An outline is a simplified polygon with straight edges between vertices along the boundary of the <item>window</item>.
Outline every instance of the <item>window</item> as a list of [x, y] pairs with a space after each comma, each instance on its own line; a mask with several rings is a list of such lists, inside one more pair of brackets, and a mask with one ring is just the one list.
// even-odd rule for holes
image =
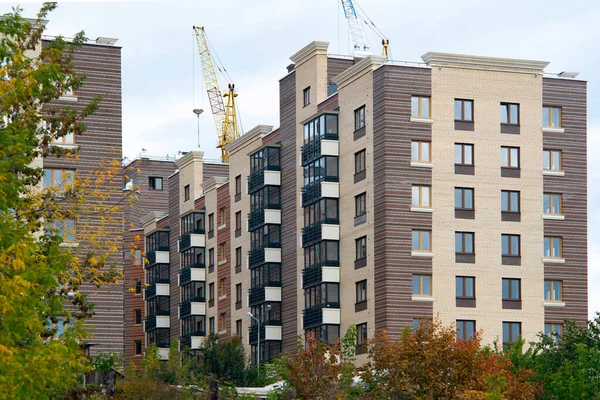
[[551, 301], [562, 302], [562, 281], [544, 281], [544, 301]]
[[135, 291], [134, 293], [137, 295], [142, 293], [142, 283], [140, 279], [139, 278], [135, 278], [137, 279], [134, 279]]
[[210, 213], [208, 217], [208, 231], [210, 232], [214, 231], [214, 213]]
[[422, 186], [412, 185], [412, 206], [417, 207], [431, 208], [431, 186]]
[[460, 276], [456, 276], [456, 298], [475, 299], [475, 277]]
[[558, 343], [562, 334], [562, 324], [552, 323], [550, 324], [545, 324], [544, 329], [544, 334], [549, 337], [553, 338], [554, 342]]
[[242, 261], [242, 247], [237, 247], [236, 249], [236, 253], [235, 266], [237, 267], [241, 267]]
[[226, 260], [226, 243], [220, 243], [218, 247], [218, 257], [219, 263], [225, 262]]
[[134, 355], [141, 355], [142, 353], [142, 341], [140, 340], [135, 340], [134, 343]]
[[412, 294], [416, 296], [432, 296], [432, 280], [431, 275], [412, 275]]
[[366, 351], [367, 335], [367, 323], [356, 324], [357, 332], [357, 354], [362, 354]]
[[470, 232], [455, 232], [455, 252], [458, 254], [474, 254], [474, 233]]
[[471, 144], [455, 143], [455, 165], [467, 165], [471, 166], [474, 165], [473, 158], [473, 145]]
[[303, 106], [305, 107], [311, 103], [311, 89], [312, 88], [308, 87], [303, 90]]
[[501, 123], [506, 124], [510, 124], [519, 125], [519, 104], [507, 103], [501, 103], [500, 107], [501, 117]]
[[241, 195], [241, 189], [242, 185], [241, 180], [241, 175], [239, 175], [235, 177], [235, 193], [236, 197], [239, 195]]
[[562, 237], [553, 237], [545, 236], [544, 239], [544, 257], [551, 258], [562, 258]]
[[75, 171], [71, 170], [55, 169], [44, 169], [43, 186], [44, 188], [48, 188], [52, 186], [61, 187], [63, 184], [68, 185], [73, 185], [74, 179]]
[[423, 252], [431, 252], [432, 250], [431, 235], [431, 231], [419, 230], [412, 230], [412, 251]]
[[501, 190], [501, 212], [507, 212], [520, 213], [520, 191], [509, 191]]
[[241, 232], [242, 220], [241, 211], [237, 211], [235, 215], [235, 226], [236, 236], [238, 235], [238, 231]]
[[519, 147], [501, 147], [501, 166], [504, 168], [520, 168], [519, 155]]
[[562, 117], [562, 111], [560, 107], [554, 107], [545, 106], [543, 109], [543, 126], [545, 127], [560, 128], [562, 125], [561, 121]]
[[189, 184], [184, 186], [184, 201], [186, 201], [190, 200], [190, 186]]
[[214, 317], [210, 317], [209, 320], [209, 331], [210, 333], [214, 333], [215, 331]]
[[356, 250], [356, 260], [360, 260], [365, 259], [367, 255], [366, 252], [366, 248], [367, 240], [366, 236], [365, 236], [355, 240]]
[[218, 328], [219, 332], [226, 331], [226, 313], [220, 313], [218, 321]]
[[134, 261], [136, 265], [140, 265], [142, 264], [141, 251], [140, 249], [136, 249], [134, 253]]
[[502, 234], [502, 256], [520, 256], [520, 235], [506, 234]]
[[214, 301], [214, 294], [215, 296], [214, 287], [214, 282], [209, 284], [209, 301]]
[[149, 177], [149, 188], [153, 190], [163, 190], [163, 179], [160, 177]]
[[502, 280], [502, 300], [516, 300], [521, 301], [521, 284], [520, 286], [521, 281], [520, 279], [504, 278]]
[[134, 309], [134, 325], [141, 325], [142, 323], [142, 316], [141, 309]]
[[503, 322], [503, 345], [508, 347], [518, 339], [521, 335], [521, 322]]
[[474, 210], [474, 189], [470, 188], [455, 188], [455, 209], [464, 210]]
[[355, 131], [357, 131], [365, 127], [365, 106], [362, 106], [354, 111], [355, 117]]
[[472, 339], [475, 333], [475, 321], [471, 320], [456, 320], [456, 340], [468, 340]]
[[544, 214], [557, 215], [562, 215], [562, 195], [558, 194], [544, 193], [543, 198], [543, 210]]
[[236, 319], [236, 335], [242, 337], [242, 332], [243, 328], [242, 327], [242, 319], [238, 319], [237, 321]]
[[[52, 141], [53, 144], [73, 144], [75, 143], [74, 136], [73, 132], [67, 132], [64, 136], [57, 138], [53, 138]], [[61, 122], [61, 128], [63, 127]]]
[[366, 150], [364, 149], [354, 154], [356, 155], [355, 156], [355, 175], [365, 171], [366, 167]]
[[360, 217], [358, 216], [366, 215], [366, 192], [355, 196], [355, 217]]
[[219, 209], [218, 216], [218, 223], [219, 227], [224, 226], [226, 223], [226, 207], [222, 207], [224, 208]]
[[473, 122], [473, 101], [469, 100], [455, 99], [454, 102], [454, 119], [461, 121], [468, 121]]
[[412, 96], [411, 101], [411, 116], [414, 117], [430, 118], [431, 110], [430, 97], [420, 96]]
[[356, 303], [366, 302], [367, 300], [367, 280], [361, 280], [363, 281], [356, 282]]
[[242, 297], [242, 283], [238, 283], [237, 285], [236, 283], [236, 310], [237, 309], [238, 303], [241, 309]]
[[66, 242], [74, 242], [76, 239], [76, 228], [75, 221], [71, 219], [67, 219], [63, 221], [52, 221], [47, 228], [47, 234], [54, 235], [62, 238]]
[[219, 297], [220, 298], [225, 297], [227, 294], [227, 279], [225, 278], [221, 278], [219, 281], [218, 293]]
[[551, 171], [562, 171], [562, 152], [559, 150], [543, 150], [543, 169]]
[[430, 142], [420, 141], [411, 141], [411, 161], [416, 162], [422, 162], [427, 163], [431, 162], [431, 155]]
[[215, 262], [214, 255], [214, 248], [210, 248], [212, 249], [209, 249], [209, 267], [214, 266], [214, 260]]

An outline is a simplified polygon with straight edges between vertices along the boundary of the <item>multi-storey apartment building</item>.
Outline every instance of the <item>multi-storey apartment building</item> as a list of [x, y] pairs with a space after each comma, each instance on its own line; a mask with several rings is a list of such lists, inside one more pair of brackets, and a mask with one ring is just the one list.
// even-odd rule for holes
[[[485, 344], [497, 339], [508, 345], [519, 336], [532, 340], [541, 331], [559, 333], [565, 318], [584, 324], [587, 316], [586, 82], [544, 73], [547, 62], [438, 53], [425, 53], [422, 63], [395, 63], [376, 56], [357, 58], [327, 55], [327, 42], [312, 42], [292, 56], [287, 75], [280, 80], [280, 127], [258, 126], [227, 147], [231, 161], [208, 174], [200, 153], [191, 153], [177, 161], [179, 171], [169, 178], [169, 215], [149, 215], [145, 227], [148, 268], [158, 265], [160, 257], [171, 266], [169, 286], [161, 292], [170, 297], [169, 309], [152, 306], [146, 293], [146, 308], [161, 311], [146, 319], [147, 340], [165, 345], [174, 339], [198, 349], [206, 333], [239, 334], [255, 360], [270, 360], [281, 351], [295, 350], [297, 335], [308, 334], [334, 342], [353, 324], [358, 328], [358, 346], [384, 328], [393, 336], [434, 316], [458, 328], [458, 338], [465, 338], [481, 328]], [[170, 235], [165, 249], [157, 235]], [[193, 248], [196, 259], [185, 254]], [[198, 285], [184, 289], [192, 281]]]
[[[50, 108], [70, 107], [79, 112], [95, 97], [103, 96], [98, 111], [84, 120], [87, 128], [84, 134], [76, 136], [68, 135], [52, 145], [68, 148], [79, 147], [78, 158], [55, 158], [51, 157], [43, 159], [43, 167], [45, 171], [44, 186], [59, 185], [63, 180], [76, 175], [85, 180], [90, 174], [115, 160], [121, 161], [122, 135], [121, 47], [115, 45], [116, 39], [101, 37], [94, 41], [89, 41], [76, 50], [73, 62], [76, 73], [88, 75], [84, 85], [75, 92], [67, 93], [51, 104]], [[104, 352], [123, 352], [123, 284], [112, 284], [98, 288], [92, 284], [83, 284], [82, 290], [94, 305], [94, 315], [88, 322], [88, 329], [92, 335], [88, 342], [91, 346], [91, 353]], [[101, 227], [107, 232], [120, 233], [122, 212], [113, 213], [110, 221], [104, 222], [99, 214], [90, 212], [83, 214], [78, 222], [71, 220], [63, 221], [69, 232], [65, 237], [68, 246], [73, 247], [76, 252], [78, 247], [90, 249], [82, 230], [92, 231]], [[121, 181], [111, 180], [105, 183], [106, 199], [90, 196], [88, 205], [91, 209], [101, 200], [107, 209], [117, 206], [121, 203]], [[123, 258], [120, 251], [110, 257], [109, 263], [114, 263], [118, 269], [122, 268]], [[42, 40], [41, 46], [48, 45], [50, 38]]]

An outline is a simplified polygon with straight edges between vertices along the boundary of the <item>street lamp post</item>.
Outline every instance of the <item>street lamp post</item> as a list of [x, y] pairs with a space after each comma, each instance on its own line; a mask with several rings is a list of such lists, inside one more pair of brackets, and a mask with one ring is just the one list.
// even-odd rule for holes
[[254, 316], [251, 312], [247, 312], [247, 315], [253, 319], [257, 322], [258, 326], [257, 333], [258, 331], [257, 350], [257, 367], [260, 368], [260, 320]]

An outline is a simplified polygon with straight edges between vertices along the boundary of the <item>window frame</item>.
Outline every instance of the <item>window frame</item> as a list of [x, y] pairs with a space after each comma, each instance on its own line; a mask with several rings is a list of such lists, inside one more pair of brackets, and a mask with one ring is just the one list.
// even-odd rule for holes
[[[543, 197], [543, 201], [544, 207], [543, 211], [544, 215], [548, 215], [561, 216], [563, 215], [563, 210], [562, 193], [554, 193], [544, 192]], [[559, 200], [558, 209], [559, 213], [554, 213], [553, 210], [554, 203], [554, 199], [557, 195]], [[549, 210], [547, 213], [545, 207], [546, 202], [546, 198], [548, 195]]]
[[[412, 274], [412, 296], [419, 297], [433, 297], [433, 282], [431, 274]], [[429, 278], [429, 293], [426, 293], [424, 290], [425, 285], [424, 282], [425, 278]], [[419, 285], [419, 289], [417, 293], [415, 293], [415, 278], [417, 278]]]
[[[520, 103], [501, 102], [500, 105], [500, 123], [503, 124], [508, 125], [519, 126], [520, 124]], [[516, 106], [517, 108], [517, 119], [516, 117], [517, 122], [509, 122], [512, 120], [511, 111], [511, 106]], [[507, 122], [503, 122], [502, 119], [502, 107], [506, 107]]]
[[[432, 208], [432, 194], [431, 185], [425, 185], [413, 184], [411, 194], [411, 206], [421, 208]], [[428, 190], [428, 205], [423, 203], [424, 195], [423, 197], [423, 192], [425, 188]], [[417, 200], [418, 200], [416, 205], [414, 201], [415, 199], [415, 188], [419, 189], [418, 190]]]
[[355, 169], [354, 174], [356, 175], [366, 171], [366, 148], [354, 153]]
[[[473, 166], [475, 165], [474, 160], [474, 144], [470, 143], [454, 143], [455, 155], [454, 159], [455, 161], [455, 165], [462, 166]], [[473, 162], [469, 163], [471, 164], [465, 163], [465, 147], [470, 147], [471, 151], [471, 161]], [[456, 163], [456, 154], [457, 146], [459, 146], [461, 150], [461, 163]]]
[[[509, 347], [511, 345], [520, 337], [522, 336], [522, 324], [521, 322], [511, 321], [502, 321], [503, 326], [503, 336], [502, 340], [503, 346]], [[508, 326], [509, 336], [508, 341], [505, 341], [504, 333], [504, 329], [506, 323]], [[519, 334], [517, 337], [513, 337], [513, 326], [518, 326], [519, 328]]]
[[242, 265], [242, 246], [240, 246], [236, 248], [236, 253], [235, 266], [237, 267], [241, 267]]
[[[520, 206], [520, 191], [512, 190], [501, 190], [501, 212], [504, 213], [509, 213], [520, 214], [521, 207]], [[512, 200], [512, 194], [513, 194], [516, 193], [517, 195], [517, 210], [515, 211], [512, 206], [513, 201]], [[507, 192], [507, 210], [504, 210], [503, 199], [503, 194]]]
[[[476, 299], [476, 276], [455, 276], [455, 295], [456, 299], [472, 300]], [[472, 280], [473, 292], [472, 296], [467, 296], [467, 285], [466, 283], [468, 279]], [[458, 289], [457, 280], [462, 280], [462, 287], [463, 289], [461, 294], [459, 296]]]
[[[502, 301], [522, 301], [522, 287], [520, 278], [502, 278]], [[518, 297], [514, 297], [513, 288], [512, 282], [518, 282], [518, 289], [516, 295]], [[504, 288], [504, 281], [508, 282], [508, 297], [505, 297]]]
[[[361, 236], [363, 237], [356, 238], [355, 241], [355, 261], [365, 260], [367, 257], [367, 236]], [[364, 253], [364, 256], [360, 258], [358, 258], [359, 254], [363, 254]], [[359, 251], [359, 250], [363, 250], [364, 248], [364, 252], [363, 251]]]
[[[519, 234], [508, 234], [502, 233], [501, 236], [501, 256], [516, 257], [521, 257], [521, 235]], [[518, 238], [518, 253], [516, 254], [512, 252], [512, 246], [513, 248], [512, 240], [513, 236]], [[503, 245], [502, 241], [503, 242], [505, 237], [507, 238], [508, 242], [508, 253], [504, 253]]]
[[235, 195], [241, 195], [241, 190], [242, 186], [241, 181], [241, 175], [239, 175], [235, 177]]
[[218, 292], [218, 298], [220, 299], [227, 296], [227, 278], [225, 277], [219, 279]]
[[[420, 118], [426, 118], [430, 119], [432, 112], [431, 100], [431, 96], [421, 95], [411, 95], [411, 117]], [[428, 106], [426, 107], [428, 112], [427, 115], [423, 114], [423, 99], [427, 99]], [[414, 114], [414, 101], [415, 97], [417, 100], [417, 115]]]
[[356, 346], [362, 346], [366, 345], [368, 339], [368, 335], [367, 322], [365, 322], [356, 325], [357, 333], [357, 341]]
[[[141, 356], [143, 352], [142, 341], [143, 340], [134, 340], [134, 356]], [[138, 343], [139, 345], [139, 353], [138, 350]]]
[[[456, 320], [456, 339], [459, 340], [471, 340], [474, 336], [477, 331], [476, 330], [476, 321], [474, 320]], [[467, 323], [472, 323], [473, 327], [472, 328], [473, 334], [468, 337], [467, 338], [466, 331], [467, 331], [466, 326]], [[463, 325], [461, 330], [461, 328], [459, 325]]]
[[[558, 106], [543, 106], [542, 109], [543, 113], [542, 114], [542, 126], [545, 128], [562, 128], [562, 107]], [[552, 126], [553, 120], [553, 110], [558, 110], [558, 114], [559, 124], [556, 126]], [[548, 116], [548, 120], [549, 124], [547, 126], [545, 123], [544, 111], [545, 109], [549, 109]]]
[[[475, 204], [474, 188], [460, 187], [455, 187], [455, 197], [454, 195], [455, 202], [454, 206], [455, 210], [464, 211], [474, 211], [475, 209], [474, 202]], [[471, 198], [472, 206], [473, 207], [469, 208], [464, 207], [465, 203], [465, 194], [466, 190], [471, 192]], [[457, 207], [456, 202], [456, 194], [457, 190], [461, 192], [461, 200], [463, 207]]]
[[356, 304], [362, 303], [367, 301], [367, 280], [365, 279], [354, 283], [356, 292], [355, 303]]
[[[561, 259], [563, 258], [563, 238], [560, 236], [546, 236], [545, 234], [544, 239], [544, 258], [548, 258]], [[553, 254], [554, 252], [554, 247], [553, 243], [554, 239], [558, 239], [559, 240], [560, 248], [560, 253], [559, 255]], [[550, 239], [550, 255], [546, 256], [546, 239]]]
[[363, 192], [355, 196], [355, 218], [360, 217], [367, 214], [367, 200], [366, 202], [367, 197], [366, 192]]
[[[411, 248], [413, 252], [418, 252], [429, 253], [433, 252], [432, 241], [432, 231], [430, 230], [422, 230], [414, 229], [412, 230], [411, 243]], [[424, 249], [423, 246], [423, 234], [428, 232], [429, 236], [429, 250]], [[419, 249], [412, 248], [412, 244], [414, 244], [414, 236], [415, 232], [418, 233], [419, 237]]]
[[[510, 146], [501, 146], [501, 164], [500, 162], [501, 168], [517, 169], [521, 169], [520, 156], [520, 147]], [[517, 151], [517, 165], [516, 167], [511, 165], [512, 163], [512, 150], [513, 150], [516, 149]], [[503, 165], [502, 156], [502, 151], [507, 148], [508, 154], [507, 152], [507, 157], [508, 165]]]
[[[455, 112], [454, 119], [455, 121], [466, 122], [474, 122], [474, 100], [468, 99], [463, 99], [455, 98], [454, 101], [455, 108], [454, 111], [456, 111], [456, 103], [459, 102], [461, 103], [461, 117], [463, 118], [456, 118], [456, 114]], [[466, 102], [471, 103], [471, 119], [465, 119], [465, 103], [468, 103]]]
[[[411, 141], [411, 162], [430, 163], [432, 162], [432, 154], [431, 143], [430, 141], [412, 140]], [[421, 158], [423, 154], [423, 144], [427, 144], [428, 148], [426, 154], [427, 152], [427, 155], [428, 159], [421, 159]], [[413, 158], [414, 153], [413, 152], [413, 144], [417, 143], [417, 159]]]
[[[235, 299], [235, 303], [241, 303], [242, 301], [242, 284], [241, 282], [236, 284]], [[225, 279], [224, 277], [223, 279]]]
[[[544, 283], [544, 301], [547, 302], [556, 302], [558, 303], [563, 302], [563, 292], [564, 282], [561, 280], [545, 280]], [[557, 285], [559, 285], [559, 299], [554, 299], [555, 287]], [[546, 285], [547, 283], [549, 286], [549, 298], [546, 298], [546, 292], [547, 294]]]
[[354, 130], [355, 132], [366, 127], [366, 105], [364, 105], [354, 110], [354, 117], [355, 115], [354, 124]]
[[226, 225], [226, 211], [227, 207], [223, 207], [218, 210], [218, 227], [221, 227]]
[[186, 201], [190, 200], [190, 186], [189, 184], [184, 186], [184, 201]]
[[305, 107], [311, 104], [311, 88], [309, 85], [307, 88], [303, 89], [303, 107]]
[[235, 230], [237, 234], [238, 231], [241, 232], [242, 226], [242, 222], [241, 211], [237, 211], [235, 214]]
[[[455, 231], [455, 255], [475, 255], [475, 232], [459, 231]], [[472, 251], [470, 252], [465, 251], [467, 246], [467, 242], [466, 238], [470, 236], [471, 238], [471, 245]], [[457, 251], [456, 249], [458, 242], [458, 235], [460, 235], [462, 251]]]
[[[546, 171], [562, 172], [563, 171], [562, 154], [562, 150], [550, 149], [544, 149], [543, 152], [543, 170]], [[559, 157], [558, 161], [560, 165], [558, 169], [554, 168], [555, 167], [554, 163], [554, 159], [553, 155], [558, 152]], [[545, 164], [544, 160], [546, 151], [548, 154], [549, 168], [545, 168]]]
[[[151, 176], [149, 177], [148, 178], [148, 185], [150, 190], [155, 190], [160, 191], [164, 190], [164, 182], [162, 177]], [[160, 188], [157, 188], [157, 182], [160, 182]]]
[[[561, 338], [563, 334], [564, 327], [562, 323], [550, 322], [545, 322], [544, 327], [544, 335], [545, 335], [551, 338], [556, 343], [560, 342]], [[559, 328], [557, 333], [557, 328]]]
[[217, 253], [218, 262], [219, 264], [227, 260], [226, 251], [227, 253], [226, 242], [224, 242], [218, 244]]
[[[141, 326], [143, 318], [142, 317], [142, 310], [140, 309], [134, 309], [134, 321], [133, 325], [136, 326]], [[138, 313], [139, 315], [139, 323], [138, 320]]]

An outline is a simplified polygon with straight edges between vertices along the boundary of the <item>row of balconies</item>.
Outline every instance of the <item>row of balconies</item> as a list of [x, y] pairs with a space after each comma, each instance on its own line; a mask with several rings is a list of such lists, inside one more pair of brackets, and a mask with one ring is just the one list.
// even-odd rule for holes
[[307, 329], [326, 324], [341, 324], [341, 312], [339, 303], [326, 303], [326, 304], [308, 308], [303, 311], [303, 329]]
[[249, 290], [249, 297], [248, 302], [250, 307], [266, 302], [282, 302], [282, 290], [280, 282], [273, 282], [266, 286], [260, 287], [254, 287]]
[[263, 225], [268, 224], [281, 224], [281, 212], [279, 205], [267, 205], [265, 209], [258, 209], [253, 211], [248, 214], [248, 230], [251, 231], [256, 229]]
[[202, 233], [187, 233], [181, 236], [179, 242], [179, 252], [182, 252], [192, 247], [206, 247], [206, 241], [204, 233], [202, 229]]
[[[303, 166], [304, 166], [322, 156], [339, 156], [339, 140], [321, 139], [316, 139], [302, 146], [301, 151], [301, 162]], [[334, 137], [337, 138], [337, 135]]]
[[339, 220], [325, 220], [304, 228], [302, 230], [302, 247], [308, 246], [323, 240], [333, 240], [340, 241], [340, 233]]
[[329, 180], [326, 178], [325, 180], [321, 181], [314, 182], [307, 185], [302, 188], [302, 207], [306, 206], [322, 198], [339, 198], [339, 182], [333, 180]]
[[[270, 320], [272, 321], [266, 321], [261, 325], [260, 334], [260, 342], [273, 340], [280, 341], [282, 340], [282, 330], [281, 321]], [[258, 324], [250, 326], [248, 340], [249, 344], [256, 344], [258, 341]]]
[[277, 169], [268, 169], [260, 170], [248, 176], [248, 193], [250, 194], [255, 192], [265, 186], [271, 185], [274, 186], [281, 186], [281, 173], [279, 167], [271, 167]]
[[314, 286], [321, 283], [340, 283], [340, 268], [335, 266], [317, 266], [310, 268], [306, 268], [302, 270], [302, 287], [303, 289]]
[[169, 264], [170, 262], [169, 249], [168, 251], [168, 247], [166, 250], [161, 250], [149, 252], [146, 255], [146, 259], [148, 260], [148, 264], [146, 264], [146, 268], [150, 268], [156, 264]]
[[249, 251], [249, 269], [266, 263], [281, 263], [281, 248], [271, 247], [265, 247], [263, 248], [253, 249]]

